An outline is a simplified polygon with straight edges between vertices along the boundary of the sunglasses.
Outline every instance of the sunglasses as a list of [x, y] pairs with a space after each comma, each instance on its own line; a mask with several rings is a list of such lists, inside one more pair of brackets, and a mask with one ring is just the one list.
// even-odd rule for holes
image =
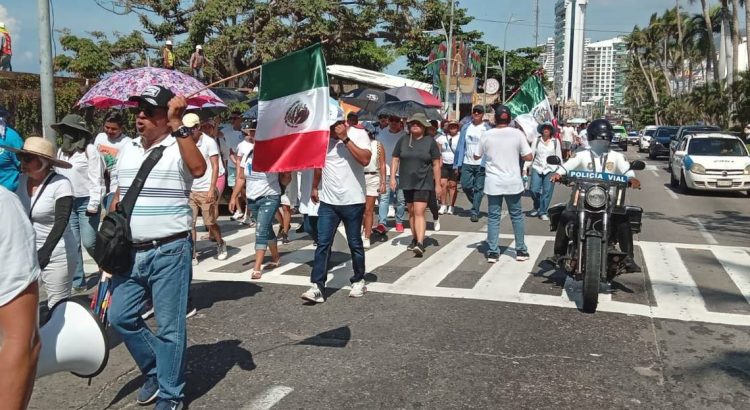
[[33, 155], [23, 154], [17, 154], [17, 156], [21, 162], [28, 163], [32, 162], [35, 158]]
[[472, 111], [472, 114], [481, 114], [483, 115], [484, 113], [480, 111]]
[[146, 117], [154, 117], [156, 114], [157, 110], [164, 110], [164, 108], [159, 107], [155, 107], [151, 105], [147, 104], [139, 104], [137, 108], [136, 109], [136, 114], [138, 114], [142, 112]]

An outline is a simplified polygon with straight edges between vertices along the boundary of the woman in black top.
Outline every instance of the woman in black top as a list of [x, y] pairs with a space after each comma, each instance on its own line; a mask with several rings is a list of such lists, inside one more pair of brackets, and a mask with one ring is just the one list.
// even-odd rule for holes
[[[432, 138], [426, 136], [425, 131], [431, 125], [424, 114], [415, 114], [406, 121], [409, 128], [409, 134], [402, 137], [397, 143], [393, 152], [390, 183], [392, 190], [399, 189], [403, 190], [409, 214], [409, 220], [413, 238], [408, 248], [414, 252], [416, 256], [421, 257], [425, 251], [423, 243], [426, 229], [425, 212], [431, 193], [435, 192], [439, 198], [441, 194], [440, 179], [441, 155], [438, 147]], [[396, 175], [399, 175], [399, 183], [396, 182]]]

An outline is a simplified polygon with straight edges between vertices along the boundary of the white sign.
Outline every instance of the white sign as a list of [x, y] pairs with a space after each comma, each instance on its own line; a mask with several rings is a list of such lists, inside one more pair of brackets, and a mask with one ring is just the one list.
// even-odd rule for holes
[[494, 94], [498, 92], [500, 87], [500, 86], [499, 82], [495, 79], [491, 78], [486, 81], [485, 86], [485, 93], [488, 94]]

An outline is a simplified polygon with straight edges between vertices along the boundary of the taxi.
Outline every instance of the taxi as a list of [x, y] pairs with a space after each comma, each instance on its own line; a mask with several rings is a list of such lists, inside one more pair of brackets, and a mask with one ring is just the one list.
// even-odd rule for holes
[[671, 186], [680, 188], [683, 193], [693, 190], [716, 191], [746, 191], [750, 197], [750, 155], [744, 143], [738, 137], [720, 133], [708, 133], [686, 136], [678, 145], [672, 159], [672, 169], [670, 177]]

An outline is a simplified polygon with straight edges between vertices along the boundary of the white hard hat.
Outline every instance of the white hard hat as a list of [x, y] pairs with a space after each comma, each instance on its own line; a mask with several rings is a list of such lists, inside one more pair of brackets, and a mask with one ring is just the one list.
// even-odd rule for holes
[[171, 40], [167, 40], [166, 43], [166, 45], [173, 45]]
[[196, 50], [202, 50], [202, 46], [200, 45], [196, 45]]

